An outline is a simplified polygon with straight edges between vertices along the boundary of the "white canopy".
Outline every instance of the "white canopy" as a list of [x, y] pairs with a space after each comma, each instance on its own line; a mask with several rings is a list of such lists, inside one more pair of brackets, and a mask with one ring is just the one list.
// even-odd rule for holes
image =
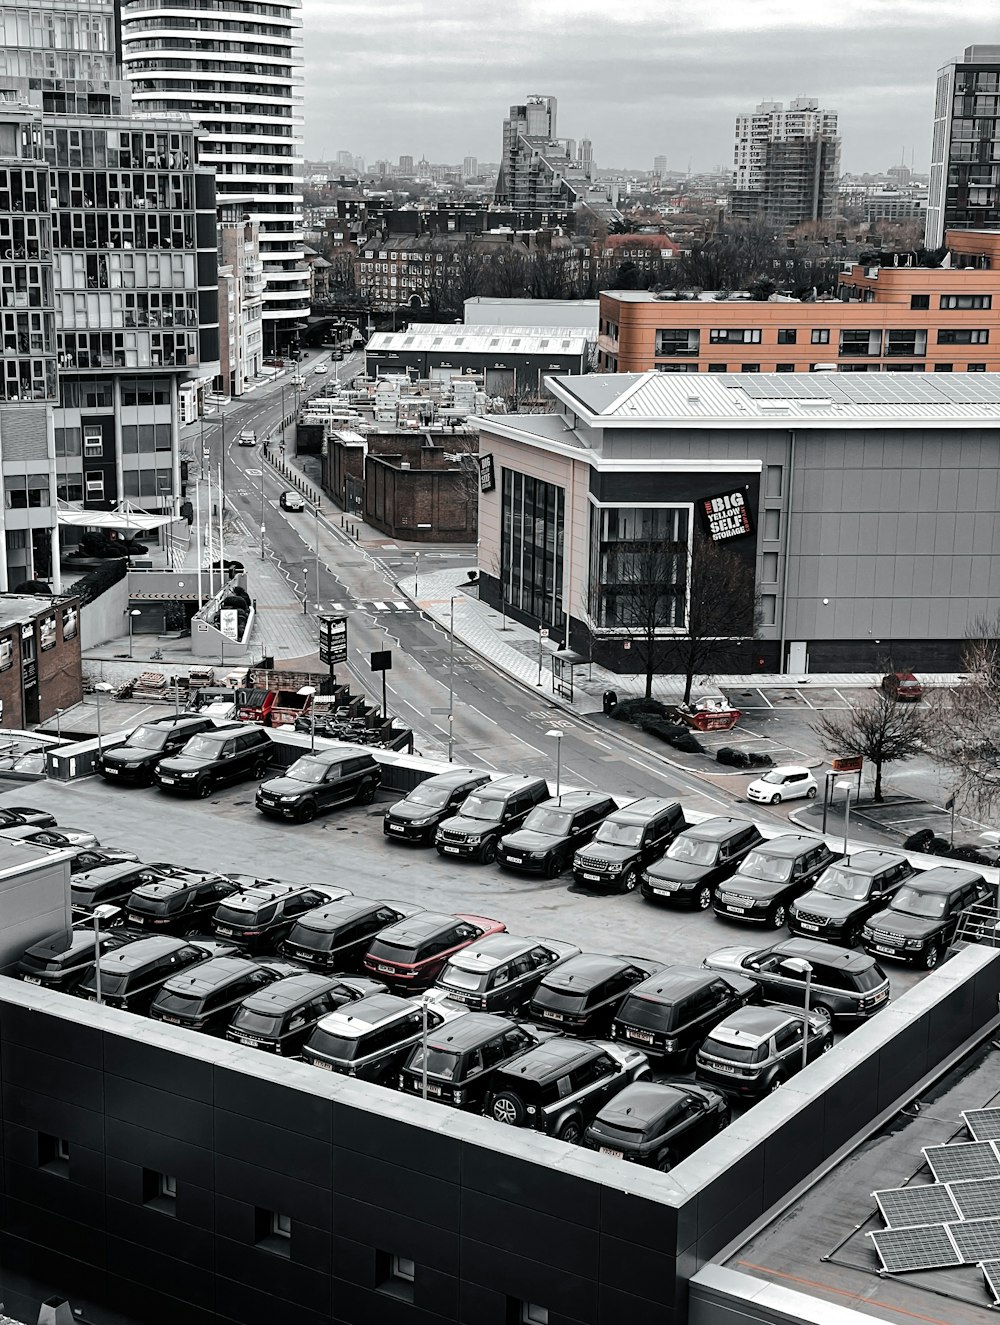
[[127, 501], [108, 511], [85, 510], [77, 504], [59, 501], [56, 520], [60, 526], [82, 526], [106, 529], [148, 531], [170, 525], [180, 518], [171, 514], [157, 515], [135, 510]]

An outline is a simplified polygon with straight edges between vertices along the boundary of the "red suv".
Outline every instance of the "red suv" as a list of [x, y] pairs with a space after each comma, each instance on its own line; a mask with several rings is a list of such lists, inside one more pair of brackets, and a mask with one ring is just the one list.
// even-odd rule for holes
[[381, 930], [374, 940], [364, 960], [364, 967], [392, 988], [422, 990], [430, 987], [454, 953], [489, 935], [505, 931], [505, 925], [499, 921], [474, 915], [419, 912]]
[[887, 674], [882, 680], [881, 687], [884, 693], [899, 702], [917, 702], [923, 698], [924, 688], [912, 672], [901, 672]]

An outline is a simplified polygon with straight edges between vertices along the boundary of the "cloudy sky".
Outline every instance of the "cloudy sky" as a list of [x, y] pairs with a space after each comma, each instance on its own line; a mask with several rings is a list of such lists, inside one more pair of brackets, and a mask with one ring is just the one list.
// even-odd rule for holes
[[306, 156], [327, 159], [343, 148], [372, 161], [407, 154], [441, 162], [460, 162], [465, 155], [495, 161], [499, 158], [502, 121], [509, 105], [534, 92], [558, 97], [560, 135], [592, 138], [597, 163], [649, 169], [656, 154], [666, 154], [671, 169], [731, 163], [734, 116], [759, 102], [809, 95], [839, 111], [845, 170], [881, 170], [913, 151], [916, 168], [927, 167], [936, 69], [971, 43], [1000, 42], [1000, 5], [991, 0], [303, 0], [306, 56]]

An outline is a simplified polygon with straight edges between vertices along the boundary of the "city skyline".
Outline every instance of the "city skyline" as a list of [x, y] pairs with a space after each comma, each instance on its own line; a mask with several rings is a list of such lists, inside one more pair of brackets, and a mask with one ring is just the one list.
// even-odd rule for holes
[[919, 172], [928, 170], [937, 69], [970, 44], [988, 42], [996, 36], [995, 7], [986, 0], [883, 0], [874, 13], [859, 0], [845, 0], [833, 15], [824, 10], [804, 12], [789, 0], [755, 0], [750, 23], [737, 0], [681, 0], [667, 14], [648, 0], [635, 0], [626, 17], [590, 0], [575, 6], [556, 0], [542, 11], [519, 0], [510, 4], [503, 43], [492, 45], [486, 62], [484, 41], [495, 12], [479, 0], [464, 7], [461, 17], [426, 5], [414, 7], [391, 0], [380, 12], [377, 41], [365, 10], [355, 1], [306, 0], [305, 154], [308, 159], [330, 159], [345, 145], [368, 161], [397, 158], [402, 151], [434, 161], [459, 161], [471, 154], [484, 161], [500, 159], [502, 121], [508, 105], [528, 91], [558, 97], [561, 117], [593, 141], [596, 161], [641, 169], [665, 153], [671, 170], [704, 170], [731, 163], [734, 119], [761, 101], [811, 95], [839, 113], [845, 172], [881, 171], [904, 154]]

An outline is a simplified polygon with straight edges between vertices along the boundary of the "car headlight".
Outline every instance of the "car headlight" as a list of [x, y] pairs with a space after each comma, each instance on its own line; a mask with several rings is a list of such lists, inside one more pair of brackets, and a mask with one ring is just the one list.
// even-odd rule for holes
[[906, 947], [910, 949], [918, 949], [924, 946], [924, 939], [908, 939], [906, 942]]
[[466, 835], [466, 843], [469, 845], [477, 845], [482, 841], [481, 835], [467, 834]]
[[465, 1094], [464, 1089], [456, 1089], [453, 1093], [453, 1099], [456, 1104], [461, 1104], [464, 1100]]
[[664, 1040], [663, 1049], [665, 1053], [672, 1053], [676, 1051], [678, 1044], [678, 1042], [676, 1038], [671, 1037]]
[[279, 800], [283, 803], [291, 803], [298, 799], [296, 795], [285, 795], [280, 795]]
[[182, 771], [178, 773], [178, 777], [187, 778], [192, 778], [196, 776], [196, 773], [193, 771]]
[[420, 828], [428, 826], [433, 823], [433, 817], [424, 817], [426, 818], [410, 820], [410, 826], [416, 828]]
[[622, 863], [608, 863], [605, 867], [608, 873], [615, 874], [621, 872], [623, 867]]

